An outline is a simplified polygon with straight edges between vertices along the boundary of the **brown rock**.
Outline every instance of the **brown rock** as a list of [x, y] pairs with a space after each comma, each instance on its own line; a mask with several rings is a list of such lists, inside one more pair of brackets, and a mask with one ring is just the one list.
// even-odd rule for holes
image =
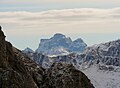
[[94, 88], [92, 84], [91, 85], [90, 81], [85, 74], [81, 72], [78, 70], [76, 70], [74, 66], [70, 64], [64, 63], [54, 63], [51, 68], [47, 70], [46, 77], [45, 81], [44, 88]]
[[[0, 29], [0, 88], [39, 88], [40, 83], [42, 83], [41, 81], [42, 79], [43, 71], [44, 70], [40, 67], [33, 61], [23, 54], [22, 53], [22, 52], [12, 46], [12, 44], [6, 41], [5, 40], [5, 36], [1, 29], [1, 26]], [[34, 76], [34, 74], [38, 74], [40, 78], [38, 79], [41, 79], [38, 83], [37, 80], [38, 82], [37, 78], [38, 76]]]
[[5, 36], [2, 30], [1, 29], [2, 29], [0, 25], [0, 66], [0, 67], [4, 67], [3, 68], [7, 67], [7, 63], [8, 64], [7, 62], [6, 53], [6, 45]]

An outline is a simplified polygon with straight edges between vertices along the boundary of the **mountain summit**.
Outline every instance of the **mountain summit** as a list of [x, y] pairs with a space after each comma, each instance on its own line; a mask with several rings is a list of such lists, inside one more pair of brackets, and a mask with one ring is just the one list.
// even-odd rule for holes
[[66, 38], [66, 36], [62, 34], [58, 33], [56, 33], [52, 38], [56, 39], [65, 38]]
[[40, 42], [38, 49], [36, 49], [37, 54], [38, 53], [42, 53], [48, 55], [54, 55], [69, 54], [71, 52], [79, 53], [83, 52], [86, 46], [87, 46], [85, 42], [84, 44], [84, 41], [80, 38], [74, 41], [72, 41], [70, 37], [66, 37], [65, 35], [58, 33], [57, 32], [54, 36], [49, 39], [41, 39]]

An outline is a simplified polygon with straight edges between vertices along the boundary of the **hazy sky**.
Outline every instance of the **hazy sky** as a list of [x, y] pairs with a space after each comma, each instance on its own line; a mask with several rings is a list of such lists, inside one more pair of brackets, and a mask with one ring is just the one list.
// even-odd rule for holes
[[120, 0], [0, 0], [0, 6], [3, 8], [0, 8], [0, 11], [25, 11], [23, 10], [32, 11], [40, 11], [54, 9], [65, 9], [80, 8], [110, 8], [119, 7], [120, 5]]
[[80, 37], [84, 39], [84, 40], [88, 45], [92, 45], [92, 44], [104, 42], [119, 39], [120, 37], [120, 0], [18, 0], [0, 0], [0, 24], [2, 25], [6, 35], [7, 35], [7, 40], [12, 41], [13, 45], [20, 49], [24, 49], [26, 46], [33, 48], [31, 49], [35, 49], [38, 47], [39, 41], [42, 38], [48, 38], [52, 36], [56, 33], [61, 33], [72, 38], [73, 40]]

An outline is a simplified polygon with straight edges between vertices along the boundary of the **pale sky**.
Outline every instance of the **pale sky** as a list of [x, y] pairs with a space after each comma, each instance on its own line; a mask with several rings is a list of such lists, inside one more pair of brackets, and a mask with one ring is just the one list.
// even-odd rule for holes
[[6, 35], [7, 35], [7, 40], [11, 41], [13, 45], [20, 49], [24, 49], [25, 47], [29, 47], [35, 50], [38, 46], [40, 38], [49, 38], [55, 34], [56, 33], [61, 33], [66, 35], [67, 36], [72, 38], [73, 40], [77, 38], [82, 38], [88, 45], [92, 45], [98, 43], [115, 40], [120, 38], [120, 0], [41, 0], [13, 0], [0, 0], [0, 24], [2, 25]]

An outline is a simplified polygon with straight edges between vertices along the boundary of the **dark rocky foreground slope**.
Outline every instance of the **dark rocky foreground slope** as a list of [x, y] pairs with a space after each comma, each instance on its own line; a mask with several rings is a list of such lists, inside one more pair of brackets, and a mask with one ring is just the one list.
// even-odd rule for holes
[[36, 64], [36, 63], [31, 60], [20, 51], [12, 46], [12, 44], [6, 41], [5, 42], [5, 37], [3, 33], [0, 28], [0, 88], [39, 88], [37, 87], [41, 88], [42, 86], [44, 71], [44, 69], [43, 69]]
[[92, 84], [91, 84], [89, 79], [81, 72], [75, 69], [72, 65], [64, 63], [57, 63], [52, 65], [51, 68], [47, 69], [44, 69], [38, 65], [33, 61], [30, 59], [19, 50], [12, 46], [12, 44], [6, 41], [5, 40], [5, 36], [3, 32], [1, 30], [1, 26], [0, 29], [0, 88], [94, 88]]
[[[45, 88], [94, 88], [92, 84], [91, 85], [89, 78], [88, 80], [87, 76], [83, 75], [85, 74], [81, 72], [80, 71], [75, 69], [75, 68], [72, 64], [60, 63], [54, 63], [47, 71], [45, 82]], [[46, 86], [49, 85], [51, 86]]]

